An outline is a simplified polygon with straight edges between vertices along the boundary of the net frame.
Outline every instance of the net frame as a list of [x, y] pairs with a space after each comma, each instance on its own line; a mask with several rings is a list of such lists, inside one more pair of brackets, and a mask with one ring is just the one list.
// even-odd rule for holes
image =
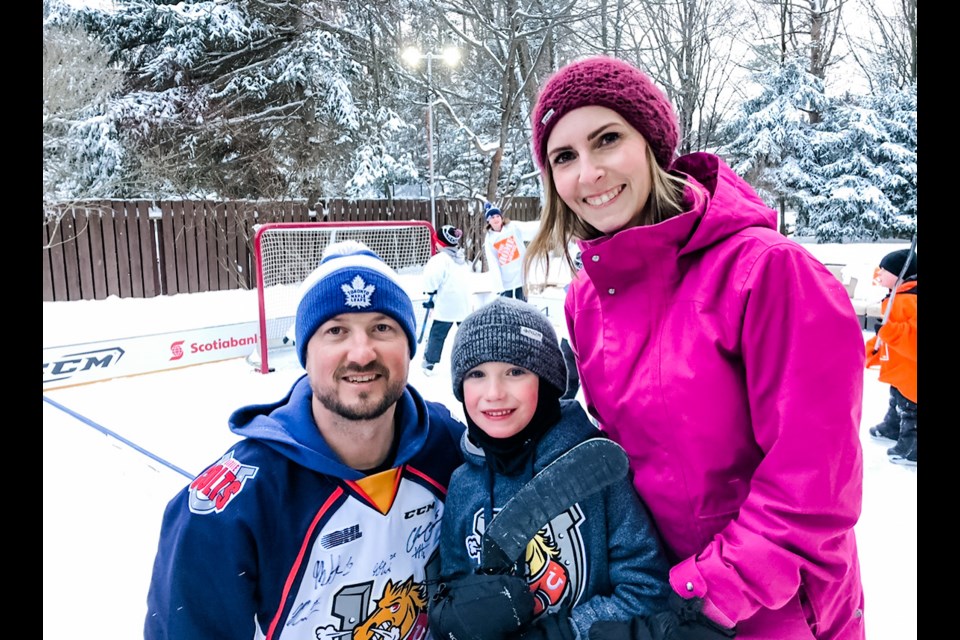
[[284, 347], [284, 338], [293, 322], [299, 297], [300, 284], [319, 264], [324, 249], [332, 243], [350, 239], [363, 242], [387, 264], [399, 273], [412, 269], [420, 269], [436, 251], [437, 235], [431, 223], [424, 221], [404, 220], [400, 221], [365, 221], [269, 223], [257, 226], [253, 240], [258, 298], [258, 345], [254, 355], [259, 353], [259, 363], [254, 357], [251, 361], [263, 374], [271, 372], [270, 353]]

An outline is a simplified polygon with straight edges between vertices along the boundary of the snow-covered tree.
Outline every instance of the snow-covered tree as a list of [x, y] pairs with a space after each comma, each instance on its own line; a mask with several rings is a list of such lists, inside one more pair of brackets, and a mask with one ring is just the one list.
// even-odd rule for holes
[[384, 142], [375, 141], [362, 144], [353, 155], [353, 174], [346, 184], [346, 196], [357, 199], [372, 198], [393, 199], [396, 185], [415, 181], [419, 176], [411, 155], [408, 151], [395, 158], [391, 153], [393, 134], [412, 128], [391, 112], [384, 112], [379, 115], [384, 120], [380, 128]]
[[802, 203], [804, 225], [797, 232], [815, 236], [820, 242], [843, 242], [876, 240], [886, 238], [909, 238], [916, 230], [917, 200], [917, 163], [916, 90], [914, 85], [901, 90], [891, 86], [886, 92], [837, 104], [823, 123], [815, 145], [820, 177], [815, 193]]
[[677, 113], [682, 136], [679, 146], [680, 153], [715, 149], [720, 141], [718, 137], [723, 121], [735, 107], [735, 96], [738, 90], [739, 56], [740, 47], [734, 44], [746, 25], [746, 15], [739, 0], [684, 0], [677, 2], [642, 2], [633, 4], [635, 15], [629, 34], [625, 39], [630, 48], [623, 51], [621, 57], [638, 62], [665, 90]]
[[779, 211], [781, 232], [786, 233], [785, 213], [788, 208], [797, 208], [802, 201], [818, 190], [819, 179], [814, 148], [816, 132], [809, 123], [809, 113], [823, 111], [828, 103], [821, 80], [807, 71], [807, 61], [802, 55], [790, 55], [780, 63], [775, 55], [766, 57], [759, 55], [760, 64], [752, 79], [761, 91], [756, 97], [746, 101], [738, 112], [726, 125], [725, 134], [730, 141], [721, 147], [720, 153], [728, 159], [732, 168], [755, 188], [766, 203]]
[[119, 89], [122, 77], [118, 69], [109, 63], [109, 55], [77, 22], [67, 6], [55, 0], [45, 0], [43, 30], [43, 198], [45, 202], [108, 197], [116, 191], [121, 180], [124, 154], [114, 122], [110, 115], [109, 98]]
[[129, 87], [119, 108], [118, 124], [141, 164], [138, 175], [142, 192], [175, 188], [182, 194], [230, 197], [297, 197], [326, 180], [342, 185], [350, 175], [345, 173], [363, 130], [364, 115], [354, 100], [354, 86], [369, 78], [351, 54], [350, 24], [341, 20], [340, 11], [320, 2], [236, 2], [190, 1], [171, 4], [148, 0], [131, 0], [92, 26], [128, 69]]
[[[693, 0], [659, 5], [603, 0], [496, 0], [485, 5], [457, 0], [257, 0], [118, 0], [111, 11], [69, 8], [60, 0], [44, 0], [44, 190], [59, 197], [193, 197], [306, 199], [309, 206], [329, 197], [392, 198], [397, 191], [426, 193], [431, 153], [437, 195], [506, 201], [513, 195], [540, 195], [540, 186], [530, 147], [530, 114], [538, 90], [549, 73], [572, 59], [603, 52], [640, 64], [668, 91], [684, 123], [683, 151], [719, 149], [782, 215], [790, 208], [798, 212], [798, 226], [826, 238], [832, 228], [863, 233], [901, 233], [916, 221], [916, 138], [915, 81], [912, 105], [879, 88], [879, 73], [870, 77], [877, 101], [851, 96], [836, 104], [826, 97], [824, 75], [842, 57], [833, 50], [840, 11], [848, 0]], [[434, 55], [453, 45], [461, 50], [461, 64], [450, 69], [435, 59], [431, 72], [406, 66], [400, 54], [410, 44]], [[733, 41], [766, 42], [751, 84], [733, 79], [735, 63], [744, 59]], [[70, 92], [52, 98], [58, 76], [69, 79]], [[841, 223], [842, 215], [868, 215], [878, 219]], [[425, 135], [428, 104], [432, 109], [432, 140]], [[122, 91], [108, 91], [110, 77], [123, 79]], [[77, 26], [98, 37], [105, 54]], [[78, 48], [67, 51], [67, 26]], [[915, 45], [915, 0], [904, 0], [911, 6]], [[73, 64], [84, 69], [56, 75]], [[68, 110], [63, 100], [78, 99]], [[47, 34], [59, 29], [55, 43]]]
[[858, 21], [847, 25], [848, 36], [852, 42], [855, 59], [873, 89], [891, 82], [901, 88], [917, 82], [917, 58], [918, 50], [917, 27], [917, 0], [857, 0]]

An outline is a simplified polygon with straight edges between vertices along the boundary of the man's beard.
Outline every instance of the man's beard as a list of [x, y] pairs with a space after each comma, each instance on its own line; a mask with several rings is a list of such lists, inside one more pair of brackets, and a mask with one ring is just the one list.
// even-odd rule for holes
[[[400, 380], [395, 382], [389, 381], [383, 397], [376, 403], [368, 393], [361, 394], [357, 403], [351, 406], [343, 403], [331, 388], [314, 388], [314, 394], [319, 402], [328, 410], [348, 420], [358, 421], [375, 419], [381, 416], [402, 397], [406, 385], [404, 381]], [[388, 372], [379, 367], [369, 367], [362, 369], [348, 367], [344, 372], [338, 371], [335, 377], [340, 378], [345, 375], [368, 373], [377, 373], [386, 377]]]

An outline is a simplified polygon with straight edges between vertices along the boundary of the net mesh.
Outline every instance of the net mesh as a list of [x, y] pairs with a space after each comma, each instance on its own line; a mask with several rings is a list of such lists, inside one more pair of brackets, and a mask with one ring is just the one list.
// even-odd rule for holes
[[[271, 351], [293, 347], [293, 324], [302, 281], [319, 265], [323, 252], [330, 244], [346, 240], [355, 240], [363, 243], [401, 275], [419, 273], [432, 254], [432, 228], [428, 223], [412, 221], [351, 226], [343, 226], [320, 223], [306, 225], [297, 223], [265, 225], [256, 232], [258, 237], [256, 258], [260, 267], [258, 282], [261, 325], [265, 324], [266, 334], [260, 336], [261, 343], [267, 345], [267, 359]], [[257, 353], [253, 364], [267, 371], [269, 362], [259, 362], [261, 353]]]

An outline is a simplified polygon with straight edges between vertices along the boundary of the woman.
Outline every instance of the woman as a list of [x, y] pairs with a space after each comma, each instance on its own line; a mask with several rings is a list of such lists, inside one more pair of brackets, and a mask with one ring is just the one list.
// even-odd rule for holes
[[487, 202], [484, 207], [487, 230], [484, 240], [484, 249], [490, 271], [499, 276], [499, 295], [526, 301], [524, 290], [523, 265], [526, 248], [521, 231], [507, 218], [502, 217], [501, 209]]
[[739, 638], [847, 640], [864, 638], [863, 597], [854, 528], [860, 514], [862, 494], [862, 454], [858, 436], [862, 398], [864, 343], [858, 320], [842, 284], [804, 248], [776, 233], [776, 214], [719, 157], [701, 152], [674, 158], [680, 134], [671, 103], [644, 73], [623, 61], [599, 56], [569, 64], [551, 77], [541, 91], [533, 115], [533, 148], [546, 191], [540, 231], [528, 248], [526, 268], [558, 250], [572, 264], [567, 242], [577, 239], [584, 267], [572, 282], [564, 307], [571, 343], [577, 355], [584, 398], [593, 417], [630, 455], [635, 487], [649, 507], [671, 559], [672, 610], [630, 623], [599, 623], [591, 629], [590, 639], [713, 638], [723, 629]]

